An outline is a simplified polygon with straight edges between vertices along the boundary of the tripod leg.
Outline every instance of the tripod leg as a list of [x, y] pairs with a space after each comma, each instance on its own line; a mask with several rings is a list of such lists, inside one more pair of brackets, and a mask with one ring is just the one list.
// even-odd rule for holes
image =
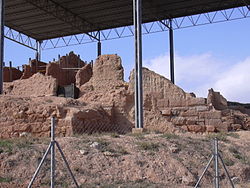
[[28, 186], [28, 188], [31, 188], [40, 170], [49, 152], [52, 146], [51, 142], [45, 153], [43, 156], [43, 157], [40, 163], [33, 176], [31, 181], [30, 182]]
[[65, 156], [64, 155], [64, 154], [59, 145], [57, 141], [55, 141], [56, 146], [57, 146], [60, 153], [63, 159], [70, 174], [70, 175], [74, 182], [77, 188], [79, 188], [79, 186], [73, 174], [67, 161]]
[[232, 187], [233, 188], [235, 188], [234, 183], [232, 181], [228, 171], [224, 162], [220, 154], [219, 153], [219, 157], [222, 163], [224, 169], [226, 173]]
[[198, 188], [199, 185], [202, 179], [209, 167], [211, 163], [214, 158], [214, 156], [213, 154], [209, 161], [201, 175], [194, 188]]

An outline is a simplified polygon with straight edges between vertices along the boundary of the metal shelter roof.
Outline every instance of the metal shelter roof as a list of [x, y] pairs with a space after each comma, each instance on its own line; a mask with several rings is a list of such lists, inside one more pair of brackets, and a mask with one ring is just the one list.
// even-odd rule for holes
[[[98, 31], [131, 25], [133, 24], [133, 0], [5, 0], [5, 25], [13, 29], [39, 41], [49, 39], [89, 32]], [[250, 5], [250, 0], [142, 0], [142, 19], [143, 23], [149, 22], [198, 14], [214, 11]], [[98, 36], [91, 36], [94, 38]]]

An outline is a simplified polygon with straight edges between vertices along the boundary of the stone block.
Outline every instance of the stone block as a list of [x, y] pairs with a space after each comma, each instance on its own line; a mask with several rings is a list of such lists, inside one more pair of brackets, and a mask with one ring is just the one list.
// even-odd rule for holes
[[157, 107], [162, 108], [170, 107], [169, 106], [169, 101], [166, 99], [161, 99], [157, 100]]
[[221, 119], [222, 115], [221, 111], [214, 110], [212, 111], [199, 112], [199, 116], [200, 118], [209, 119]]
[[206, 105], [206, 99], [204, 98], [197, 98], [191, 97], [187, 99], [186, 104], [188, 106], [199, 106]]
[[193, 125], [197, 124], [198, 120], [199, 122], [198, 117], [194, 117], [196, 116], [192, 117], [187, 117], [186, 124], [189, 125]]
[[195, 106], [195, 108], [197, 112], [201, 112], [208, 111], [209, 110], [209, 106]]
[[172, 123], [179, 126], [187, 124], [186, 123], [186, 118], [182, 117], [175, 117], [171, 119]]
[[194, 116], [198, 116], [198, 113], [196, 109], [192, 107], [191, 107], [186, 111], [180, 112], [180, 116], [187, 117]]
[[230, 128], [230, 124], [226, 123], [228, 122], [225, 122], [221, 123], [222, 124], [216, 126], [216, 131], [221, 132], [228, 132]]
[[231, 124], [231, 129], [235, 131], [242, 129], [242, 125], [240, 124]]
[[188, 126], [188, 131], [197, 133], [200, 132], [205, 132], [206, 131], [206, 127], [201, 125], [188, 125], [187, 128]]
[[205, 119], [205, 125], [209, 125], [220, 126], [222, 124], [222, 120], [220, 119]]
[[164, 109], [166, 110], [161, 110], [161, 114], [164, 116], [171, 116], [172, 115], [171, 110], [172, 109]]
[[141, 128], [133, 128], [132, 130], [132, 134], [141, 134], [147, 131], [145, 130], [147, 129]]
[[206, 131], [209, 132], [215, 132], [216, 131], [216, 127], [213, 125], [206, 125]]

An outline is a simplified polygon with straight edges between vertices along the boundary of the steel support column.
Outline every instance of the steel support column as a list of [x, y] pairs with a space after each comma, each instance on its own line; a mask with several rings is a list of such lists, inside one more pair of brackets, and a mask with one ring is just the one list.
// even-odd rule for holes
[[100, 56], [101, 54], [101, 43], [102, 42], [98, 41], [97, 46], [97, 56]]
[[141, 4], [141, 0], [134, 0], [133, 3], [134, 20], [135, 40], [135, 71], [134, 75], [135, 79], [135, 128], [143, 128], [143, 101], [142, 72], [142, 29], [141, 25], [142, 23]]
[[170, 56], [170, 75], [171, 81], [174, 85], [175, 83], [174, 67], [174, 43], [173, 30], [172, 23], [172, 19], [170, 19], [169, 22], [169, 40]]
[[3, 69], [4, 53], [4, 1], [6, 0], [0, 0], [0, 94], [4, 93], [3, 92]]
[[41, 47], [42, 41], [36, 41], [36, 59], [37, 61], [41, 61], [41, 54], [42, 48]]
[[101, 49], [101, 34], [99, 30], [98, 34], [98, 38], [97, 49], [97, 56], [100, 56], [102, 54]]

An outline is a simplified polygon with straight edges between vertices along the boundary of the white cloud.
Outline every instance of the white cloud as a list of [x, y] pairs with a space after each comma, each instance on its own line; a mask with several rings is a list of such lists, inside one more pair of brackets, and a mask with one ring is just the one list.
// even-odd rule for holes
[[250, 78], [250, 57], [248, 57], [248, 58], [241, 62], [236, 63], [236, 64], [229, 69], [229, 70], [222, 73], [214, 84], [214, 88], [218, 90], [221, 90], [225, 96], [229, 99], [233, 101], [238, 101], [249, 102], [250, 104], [250, 82], [249, 84]]
[[[250, 74], [248, 73], [250, 70], [250, 57], [241, 62], [237, 62], [233, 65], [218, 59], [214, 58], [210, 53], [205, 53], [207, 54], [202, 54], [190, 56], [183, 56], [175, 55], [175, 76], [177, 85], [178, 85], [188, 92], [194, 92], [198, 96], [206, 97], [209, 88], [213, 88], [218, 91], [219, 91], [229, 100], [233, 101], [246, 102], [250, 102], [250, 84], [247, 82], [250, 81]], [[152, 59], [146, 60], [143, 62], [144, 66], [168, 78], [169, 78], [169, 55], [161, 55], [157, 57]]]

